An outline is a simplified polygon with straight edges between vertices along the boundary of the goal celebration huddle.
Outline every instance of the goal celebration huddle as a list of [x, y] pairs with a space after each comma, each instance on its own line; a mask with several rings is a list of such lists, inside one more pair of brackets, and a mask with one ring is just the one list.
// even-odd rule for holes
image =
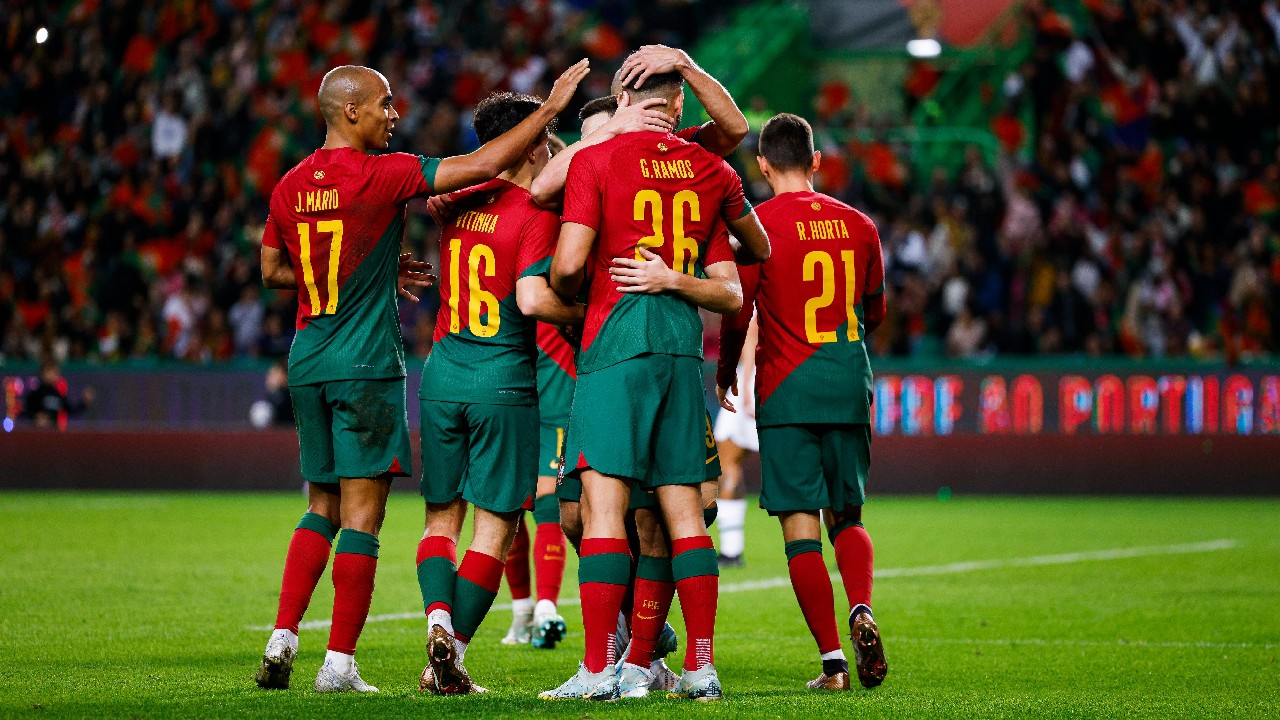
[[[715, 659], [720, 556], [711, 541], [721, 464], [704, 395], [702, 310], [723, 315], [716, 383], [722, 412], [754, 417], [762, 471], [761, 507], [780, 521], [792, 587], [819, 654], [811, 691], [878, 686], [888, 670], [871, 606], [874, 551], [861, 519], [870, 464], [872, 373], [864, 341], [885, 316], [884, 273], [878, 232], [866, 215], [812, 188], [820, 157], [807, 121], [786, 113], [767, 120], [758, 134], [757, 161], [775, 197], [753, 208], [734, 169], [724, 160], [748, 135], [747, 121], [729, 93], [680, 49], [648, 45], [628, 56], [606, 95], [580, 108], [581, 140], [564, 148], [553, 131], [590, 67], [585, 59], [560, 74], [547, 98], [497, 92], [474, 108], [479, 149], [447, 159], [385, 152], [399, 119], [388, 80], [373, 69], [343, 65], [325, 75], [317, 96], [327, 129], [324, 145], [282, 178], [273, 192], [261, 250], [264, 285], [298, 292], [297, 331], [289, 356], [289, 382], [309, 499], [286, 554], [277, 617], [255, 679], [262, 688], [289, 688], [304, 614], [332, 555], [333, 609], [326, 657], [313, 682], [316, 692], [378, 692], [360, 674], [354, 657], [373, 594], [388, 493], [396, 477], [419, 477], [425, 517], [416, 570], [425, 615], [420, 690], [443, 695], [487, 692], [466, 667], [467, 654], [498, 651], [472, 642], [506, 577], [512, 589], [514, 619], [502, 644], [554, 649], [571, 630], [557, 608], [567, 552], [576, 551], [585, 653], [576, 667], [563, 660], [565, 681], [538, 697], [608, 701], [659, 694], [709, 702], [725, 695]], [[412, 457], [397, 297], [437, 282], [441, 303], [419, 393], [421, 455]], [[439, 274], [401, 251], [408, 200], [423, 196], [441, 229]], [[841, 631], [821, 540], [826, 532], [848, 603], [848, 634]], [[687, 86], [707, 111], [710, 122], [678, 131]], [[677, 596], [686, 634], [679, 638], [666, 619]], [[460, 535], [470, 510], [475, 533], [464, 548]], [[742, 529], [742, 501], [731, 501], [733, 528]]]

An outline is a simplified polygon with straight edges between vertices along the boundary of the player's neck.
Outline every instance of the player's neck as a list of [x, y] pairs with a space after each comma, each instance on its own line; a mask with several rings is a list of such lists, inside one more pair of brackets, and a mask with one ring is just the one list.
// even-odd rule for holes
[[529, 163], [522, 161], [518, 166], [510, 168], [496, 177], [499, 179], [504, 180], [520, 187], [526, 190], [530, 190], [534, 179], [534, 175], [532, 167]]
[[774, 172], [767, 180], [776, 195], [795, 192], [813, 192], [812, 175], [807, 173], [797, 172], [778, 173]]
[[331, 127], [327, 129], [325, 142], [321, 149], [326, 150], [330, 150], [344, 148], [349, 148], [368, 154], [368, 149], [363, 144], [341, 134]]

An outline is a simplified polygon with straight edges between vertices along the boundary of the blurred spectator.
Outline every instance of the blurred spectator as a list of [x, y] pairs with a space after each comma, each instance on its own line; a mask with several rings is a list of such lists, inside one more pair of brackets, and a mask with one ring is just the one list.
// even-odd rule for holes
[[92, 388], [84, 388], [78, 397], [74, 397], [69, 393], [68, 384], [56, 362], [47, 361], [42, 364], [39, 379], [36, 385], [28, 389], [23, 396], [23, 406], [22, 417], [32, 421], [37, 427], [65, 429], [69, 417], [83, 413], [92, 403], [95, 395]]
[[282, 362], [276, 362], [271, 365], [265, 379], [266, 399], [254, 402], [250, 409], [250, 419], [253, 426], [260, 429], [273, 425], [292, 425], [294, 421], [292, 402], [288, 389], [288, 379], [286, 365]]

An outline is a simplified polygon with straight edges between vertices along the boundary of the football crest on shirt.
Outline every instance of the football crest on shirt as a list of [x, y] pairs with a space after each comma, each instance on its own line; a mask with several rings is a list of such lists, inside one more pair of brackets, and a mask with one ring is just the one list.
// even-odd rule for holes
[[811, 204], [811, 208], [815, 211], [819, 211], [821, 209], [821, 205], [818, 201], [813, 201]]
[[657, 149], [661, 152], [668, 152], [668, 147], [665, 143], [659, 142], [657, 145]]
[[325, 175], [323, 170], [316, 170], [313, 175], [314, 179], [319, 180], [324, 179]]

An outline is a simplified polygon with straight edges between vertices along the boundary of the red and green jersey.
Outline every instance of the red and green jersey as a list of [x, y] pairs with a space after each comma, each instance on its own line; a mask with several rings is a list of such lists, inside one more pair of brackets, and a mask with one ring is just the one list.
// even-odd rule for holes
[[565, 186], [563, 221], [589, 226], [598, 233], [587, 267], [589, 285], [586, 318], [578, 370], [585, 374], [646, 353], [702, 357], [702, 322], [694, 305], [672, 294], [620, 294], [608, 276], [613, 257], [638, 257], [642, 246], [662, 257], [669, 267], [693, 275], [702, 267], [733, 258], [729, 244], [717, 242], [717, 227], [725, 221], [740, 218], [750, 211], [738, 176], [723, 159], [670, 133], [637, 132], [625, 134], [577, 152], [571, 162]]
[[760, 205], [757, 212], [771, 243], [771, 258], [758, 266], [740, 268], [744, 295], [744, 311], [723, 323], [717, 380], [723, 388], [732, 382], [753, 308], [759, 315], [759, 340], [757, 348], [757, 421], [760, 426], [809, 423], [869, 423], [872, 392], [872, 373], [864, 342], [863, 299], [884, 292], [884, 273], [879, 236], [873, 223], [864, 214], [824, 194], [811, 192], [784, 193]]
[[286, 174], [273, 190], [262, 245], [286, 250], [297, 280], [298, 302], [297, 331], [289, 356], [289, 383], [298, 385], [337, 380], [397, 378], [406, 375], [397, 310], [397, 274], [407, 201], [412, 197], [430, 194], [439, 160], [401, 153], [367, 155], [351, 148], [319, 149]]
[[420, 399], [511, 405], [533, 405], [537, 399], [536, 356], [536, 321], [521, 314], [516, 297], [516, 282], [523, 277], [548, 273], [559, 229], [559, 217], [538, 207], [527, 190], [500, 178], [454, 194], [457, 215], [442, 232], [439, 270], [441, 302], [434, 334], [434, 345], [424, 367]]
[[540, 322], [537, 325], [537, 345], [538, 349], [537, 368], [538, 402], [540, 421], [544, 426], [567, 427], [577, 375], [573, 348], [562, 336], [555, 326]]

